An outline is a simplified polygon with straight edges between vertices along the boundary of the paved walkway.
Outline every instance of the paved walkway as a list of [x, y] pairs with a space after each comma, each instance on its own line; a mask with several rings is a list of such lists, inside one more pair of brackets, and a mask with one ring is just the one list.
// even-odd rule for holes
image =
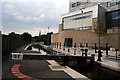
[[[102, 52], [102, 56], [101, 60], [103, 61], [97, 61], [98, 57], [98, 53], [97, 52], [96, 54], [94, 49], [89, 49], [88, 52], [88, 56], [91, 56], [93, 53], [95, 56], [95, 60], [98, 64], [99, 63], [104, 67], [106, 67], [110, 69], [115, 70], [120, 72], [120, 60], [117, 60], [115, 59], [116, 53], [115, 51], [111, 51], [111, 50], [107, 53], [109, 53], [109, 56], [106, 56], [106, 51], [102, 50], [103, 54]], [[76, 48], [76, 51], [75, 53], [74, 50], [75, 50], [72, 46], [72, 48], [69, 48], [69, 52], [68, 53], [68, 48], [64, 48], [66, 49], [64, 51], [62, 47], [61, 49], [59, 48], [53, 48], [53, 50], [57, 51], [57, 54], [61, 54], [62, 53], [63, 54], [75, 56], [82, 56], [82, 51], [81, 53], [80, 48]], [[114, 56], [112, 60], [110, 57], [110, 56]], [[120, 51], [119, 50], [118, 55], [120, 55]]]
[[89, 80], [89, 79], [81, 74], [66, 66], [67, 67], [61, 66], [56, 62], [53, 60], [47, 60], [49, 61], [43, 60], [9, 60], [7, 61], [5, 62], [7, 63], [3, 63], [3, 70], [2, 68], [3, 72], [2, 71], [3, 75], [3, 77], [2, 75], [3, 80], [10, 80], [17, 79], [21, 78], [19, 79], [32, 80], [76, 80], [74, 79], [81, 80], [79, 79]]
[[[16, 79], [28, 77], [30, 78], [37, 79], [47, 80], [51, 79], [55, 80], [54, 79], [60, 78], [60, 80], [64, 79], [65, 78], [70, 80], [74, 80], [73, 78], [63, 71], [59, 71], [55, 72], [57, 71], [52, 71], [49, 67], [48, 65], [50, 65], [47, 61], [43, 60], [8, 60], [10, 61], [6, 61], [6, 63], [3, 63], [3, 67], [2, 71], [3, 70], [2, 74], [2, 78], [6, 80], [6, 79], [10, 80], [11, 79]], [[19, 74], [15, 74], [14, 71], [17, 71], [18, 73]], [[16, 64], [18, 64], [20, 65], [16, 67]], [[15, 66], [16, 68], [18, 70], [15, 70]], [[18, 69], [19, 67], [19, 71]]]

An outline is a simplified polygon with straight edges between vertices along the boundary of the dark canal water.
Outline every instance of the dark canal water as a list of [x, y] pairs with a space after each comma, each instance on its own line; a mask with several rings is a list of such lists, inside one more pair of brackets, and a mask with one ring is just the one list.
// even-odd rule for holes
[[[105, 68], [100, 66], [100, 64], [95, 63], [95, 65], [91, 66], [92, 65], [83, 66], [75, 67], [77, 66], [72, 66], [71, 68], [84, 75], [92, 80], [120, 80], [120, 72], [118, 72]], [[32, 47], [32, 50], [36, 51], [40, 51], [44, 52], [44, 51], [39, 49], [39, 48]]]
[[120, 72], [118, 72], [111, 70], [107, 68], [101, 67], [100, 64], [96, 64], [92, 66], [89, 65], [87, 66], [82, 67], [84, 66], [77, 68], [79, 67], [72, 67], [73, 69], [82, 74], [93, 80], [120, 80]]

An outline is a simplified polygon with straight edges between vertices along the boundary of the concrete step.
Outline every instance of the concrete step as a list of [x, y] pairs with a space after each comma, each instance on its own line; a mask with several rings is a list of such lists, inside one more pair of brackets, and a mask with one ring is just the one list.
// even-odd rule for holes
[[[116, 59], [116, 56], [114, 55], [109, 55], [109, 57], [107, 58], [112, 59]], [[117, 60], [120, 60], [120, 56], [117, 56]]]

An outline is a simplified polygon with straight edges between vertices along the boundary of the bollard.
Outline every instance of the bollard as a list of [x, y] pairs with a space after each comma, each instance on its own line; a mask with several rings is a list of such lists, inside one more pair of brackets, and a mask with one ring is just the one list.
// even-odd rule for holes
[[106, 56], [108, 56], [108, 42], [106, 45]]
[[74, 55], [76, 55], [76, 47], [74, 50]]
[[86, 43], [86, 47], [88, 47], [88, 43]]
[[116, 61], [117, 59], [117, 53], [119, 50], [120, 49], [115, 49], [116, 53]]
[[84, 53], [83, 54], [84, 50], [85, 49], [81, 49], [82, 53], [82, 57]]
[[61, 50], [61, 42], [59, 47], [60, 47]]
[[100, 50], [98, 50], [98, 57], [97, 61], [101, 61], [102, 53], [104, 53]]
[[70, 52], [69, 47], [68, 48], [68, 52]]
[[94, 54], [91, 54], [91, 65], [93, 65], [94, 64], [95, 56]]
[[80, 43], [80, 47], [82, 47], [82, 43]]
[[74, 48], [76, 48], [76, 42], [74, 45]]
[[87, 56], [88, 49], [85, 49], [85, 56]]
[[65, 42], [63, 46], [63, 51], [65, 51]]
[[97, 53], [96, 49], [97, 47], [96, 46], [97, 44], [95, 42], [95, 53]]
[[57, 44], [57, 49], [58, 47], [58, 42]]

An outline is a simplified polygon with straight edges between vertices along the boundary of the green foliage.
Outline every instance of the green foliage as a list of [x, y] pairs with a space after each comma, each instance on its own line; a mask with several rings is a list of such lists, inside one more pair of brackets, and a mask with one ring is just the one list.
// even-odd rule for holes
[[49, 33], [48, 32], [46, 36], [45, 34], [40, 36], [36, 36], [32, 37], [32, 35], [27, 32], [24, 32], [24, 33], [20, 35], [21, 34], [17, 34], [14, 32], [12, 32], [7, 35], [4, 34], [1, 36], [6, 37], [12, 38], [16, 39], [29, 41], [33, 43], [36, 42], [44, 42], [45, 46], [46, 44], [49, 45], [50, 45], [51, 41], [51, 34], [53, 34], [53, 32]]
[[8, 37], [16, 39], [20, 39], [21, 37], [21, 35], [14, 33], [16, 32], [12, 32], [8, 34]]
[[24, 32], [21, 36], [21, 38], [22, 40], [31, 41], [32, 39], [31, 33], [30, 35], [28, 32]]
[[37, 36], [33, 37], [32, 41], [35, 42], [44, 42], [45, 45], [50, 45], [51, 41], [51, 34], [53, 34], [53, 32], [49, 33], [46, 34], [48, 35], [43, 34], [45, 35]]
[[31, 41], [32, 37], [31, 34], [27, 33], [29, 32], [24, 32], [22, 35], [18, 34], [14, 33], [16, 32], [12, 32], [7, 35], [4, 34], [1, 36], [5, 37], [9, 37], [10, 38], [22, 40]]

